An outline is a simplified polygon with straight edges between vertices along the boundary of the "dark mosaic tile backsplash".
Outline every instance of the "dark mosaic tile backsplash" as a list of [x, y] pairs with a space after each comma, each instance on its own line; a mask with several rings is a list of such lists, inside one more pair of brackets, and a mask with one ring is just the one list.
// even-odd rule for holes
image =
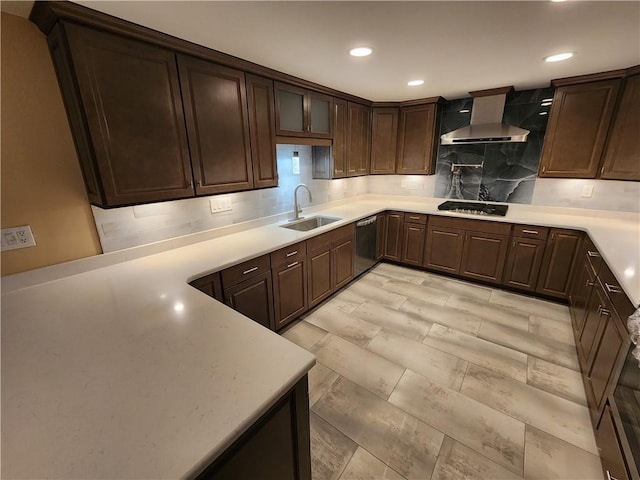
[[[440, 145], [438, 151], [434, 197], [517, 203], [531, 203], [534, 185], [542, 151], [542, 146], [549, 115], [540, 115], [541, 112], [549, 112], [551, 106], [541, 107], [542, 100], [553, 98], [553, 88], [541, 89], [513, 92], [507, 96], [503, 121], [531, 131], [526, 143], [477, 144], [469, 145]], [[472, 109], [472, 97], [447, 102], [442, 109], [440, 135], [470, 124], [471, 113], [460, 113], [460, 110]], [[468, 164], [479, 165], [483, 163], [482, 168], [464, 167], [452, 168], [452, 164]]]

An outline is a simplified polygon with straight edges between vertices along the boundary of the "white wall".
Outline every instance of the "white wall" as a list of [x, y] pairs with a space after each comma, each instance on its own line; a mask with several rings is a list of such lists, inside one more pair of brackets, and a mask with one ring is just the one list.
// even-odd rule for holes
[[[406, 175], [378, 175], [332, 180], [315, 180], [311, 178], [312, 167], [311, 146], [278, 145], [277, 149], [279, 180], [279, 187], [251, 191], [105, 210], [92, 206], [98, 232], [104, 253], [221, 227], [235, 226], [234, 231], [243, 230], [242, 223], [264, 219], [263, 223], [268, 223], [289, 217], [293, 210], [293, 192], [297, 184], [304, 183], [312, 190], [313, 202], [309, 203], [306, 192], [300, 191], [300, 202], [302, 206], [322, 204], [368, 193], [425, 197], [433, 197], [436, 176]], [[640, 182], [628, 182], [599, 180], [543, 179], [537, 178], [535, 184], [532, 203], [537, 205], [562, 206], [603, 210], [640, 212]], [[232, 211], [212, 214], [209, 201], [221, 198], [231, 199]], [[298, 150], [300, 158], [300, 174], [292, 174], [292, 154]], [[585, 184], [594, 185], [592, 198], [581, 198], [582, 189]]]

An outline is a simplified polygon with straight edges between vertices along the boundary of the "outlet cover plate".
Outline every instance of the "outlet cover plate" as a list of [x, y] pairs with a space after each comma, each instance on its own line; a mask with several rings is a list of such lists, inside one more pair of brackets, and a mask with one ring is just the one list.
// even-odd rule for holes
[[583, 186], [583, 187], [581, 195], [582, 198], [591, 198], [593, 194], [593, 192], [594, 186], [591, 184], [587, 184]]
[[4, 251], [30, 247], [37, 246], [29, 225], [25, 225], [23, 226], [12, 227], [6, 228], [2, 228], [0, 233], [1, 243], [0, 249]]

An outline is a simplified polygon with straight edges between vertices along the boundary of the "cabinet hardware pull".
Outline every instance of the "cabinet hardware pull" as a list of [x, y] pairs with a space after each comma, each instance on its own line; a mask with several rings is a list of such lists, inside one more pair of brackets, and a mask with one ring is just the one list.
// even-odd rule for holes
[[290, 268], [294, 266], [298, 265], [299, 261], [298, 263], [297, 261], [292, 263], [288, 265], [287, 264], [287, 268]]
[[[606, 471], [607, 477], [607, 479], [605, 480], [618, 480], [615, 477], [611, 476], [610, 472], [609, 471], [609, 470]], [[603, 168], [604, 170], [604, 167]]]
[[612, 315], [611, 314], [610, 310], [603, 308], [602, 308], [600, 312], [600, 315], [608, 316]]
[[258, 268], [258, 266], [256, 266], [247, 270], [243, 271], [243, 275], [245, 275], [252, 272], [257, 270]]
[[622, 293], [622, 291], [619, 287], [615, 285], [611, 285], [605, 282], [605, 287], [608, 293]]
[[530, 230], [524, 229], [522, 231], [523, 233], [532, 234], [536, 234], [536, 236], [539, 232], [534, 230]]
[[410, 216], [409, 219], [414, 220], [419, 220], [419, 217], [414, 216]]
[[592, 281], [587, 280], [585, 286], [586, 287], [591, 287], [595, 285], [595, 282], [590, 282]]
[[587, 252], [588, 257], [597, 258], [601, 257], [600, 256], [600, 254], [598, 252], [588, 251]]
[[298, 251], [296, 250], [291, 252], [290, 252], [286, 254], [286, 257], [289, 257], [294, 255], [298, 253]]
[[598, 306], [597, 314], [600, 316], [602, 312], [603, 306], [601, 305]]

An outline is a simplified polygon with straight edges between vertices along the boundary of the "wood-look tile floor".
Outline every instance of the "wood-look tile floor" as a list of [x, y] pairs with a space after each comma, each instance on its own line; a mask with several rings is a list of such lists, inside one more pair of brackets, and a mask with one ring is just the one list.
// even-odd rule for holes
[[314, 480], [335, 479], [417, 479], [421, 480], [498, 479], [602, 479], [602, 472], [588, 412], [573, 339], [568, 307], [390, 264], [380, 264], [344, 290], [307, 315], [284, 333], [285, 337], [317, 355], [317, 363], [309, 374], [312, 471]]

